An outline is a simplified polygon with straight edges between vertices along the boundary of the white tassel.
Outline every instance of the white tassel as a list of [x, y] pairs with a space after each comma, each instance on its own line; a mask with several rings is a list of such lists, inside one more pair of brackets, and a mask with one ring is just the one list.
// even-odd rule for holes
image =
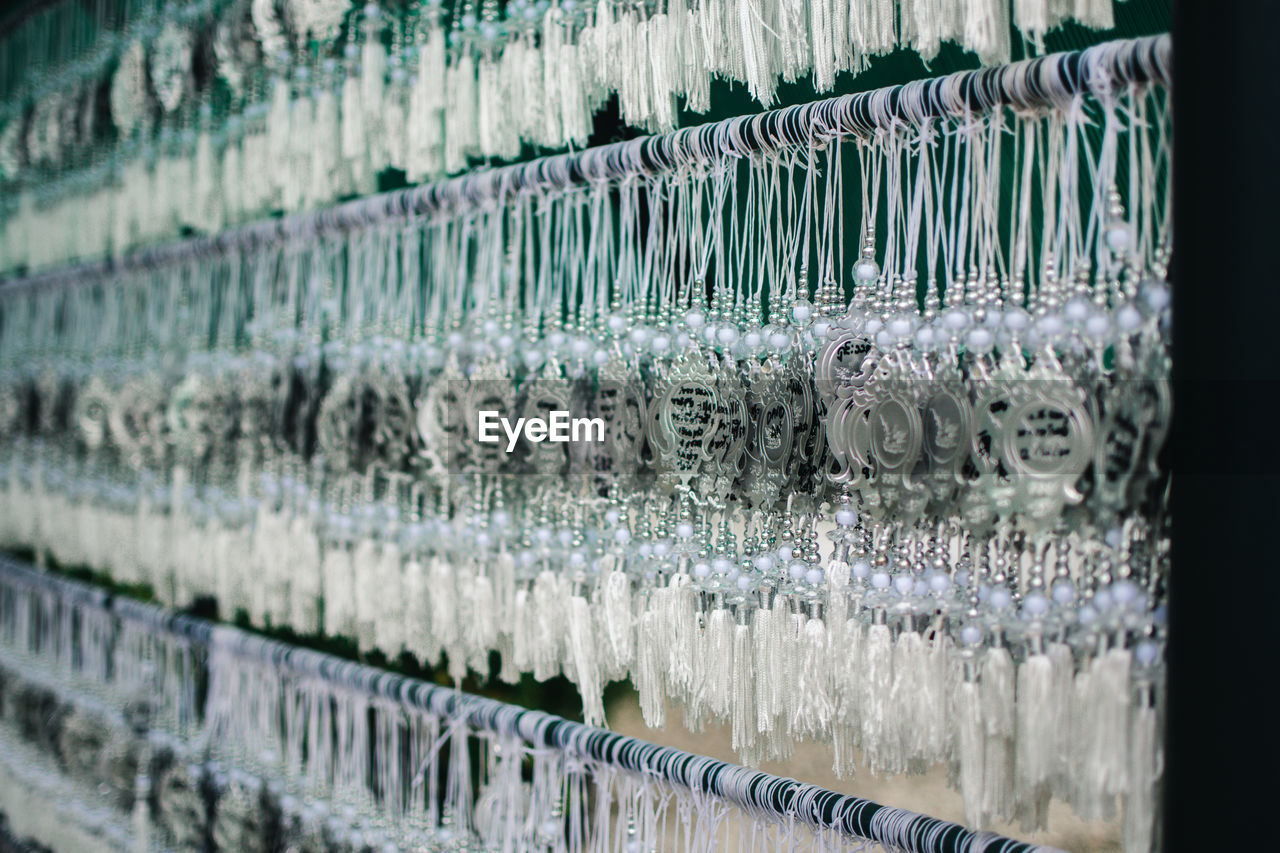
[[431, 569], [428, 589], [431, 603], [431, 617], [433, 660], [437, 660], [441, 649], [452, 648], [458, 641], [458, 610], [457, 587], [453, 566], [441, 559], [437, 558], [431, 561]]
[[575, 682], [583, 699], [584, 720], [587, 725], [603, 726], [605, 722], [603, 703], [603, 685], [600, 678], [593, 623], [588, 603], [584, 597], [577, 595], [569, 600], [568, 612], [569, 648], [577, 678]]
[[403, 573], [400, 549], [392, 542], [382, 546], [373, 581], [376, 586], [375, 596], [379, 599], [379, 613], [375, 616], [373, 642], [375, 647], [381, 649], [388, 658], [394, 660], [405, 646], [405, 612], [407, 600], [403, 586]]
[[[733, 616], [727, 608], [719, 607], [707, 614], [707, 625], [698, 652], [695, 656], [699, 668], [696, 706], [709, 712], [718, 719], [728, 718], [732, 696], [732, 660], [734, 633]], [[687, 716], [693, 716], [691, 708]]]
[[1013, 739], [1015, 735], [1015, 721], [1014, 666], [1008, 650], [1001, 645], [988, 650], [983, 661], [981, 681], [982, 710], [986, 736], [984, 776], [983, 811], [992, 820], [1008, 820], [1013, 816], [1015, 803], [1013, 783]]
[[533, 626], [529, 603], [530, 591], [524, 588], [516, 590], [513, 604], [512, 665], [518, 672], [531, 672], [534, 666], [533, 651]]
[[265, 195], [264, 202], [269, 205], [277, 203], [281, 197], [288, 171], [287, 166], [290, 162], [292, 139], [290, 133], [291, 101], [288, 81], [279, 77], [273, 83], [269, 111], [266, 117], [266, 155], [273, 168], [263, 170], [261, 177], [268, 181], [269, 190]]
[[489, 664], [489, 651], [497, 646], [498, 632], [497, 613], [494, 590], [492, 579], [484, 575], [479, 575], [474, 578], [470, 585], [470, 616], [466, 629], [466, 644], [468, 648], [469, 665], [475, 671], [487, 677]]
[[731, 725], [732, 747], [746, 766], [757, 766], [763, 758], [757, 733], [757, 713], [753, 681], [755, 677], [754, 644], [750, 626], [736, 623], [733, 628], [733, 639], [731, 681]]
[[833, 699], [832, 661], [829, 655], [828, 631], [823, 620], [819, 618], [809, 618], [802, 631], [797, 704], [791, 727], [794, 733], [799, 736], [817, 739], [826, 736], [835, 717], [835, 705]]
[[889, 696], [889, 719], [893, 729], [891, 742], [886, 746], [889, 772], [896, 773], [905, 772], [909, 758], [923, 754], [921, 708], [927, 704], [926, 686], [927, 676], [924, 671], [927, 660], [923, 639], [917, 631], [911, 630], [900, 633], [895, 643], [893, 655], [893, 678]]
[[430, 659], [434, 650], [431, 646], [429, 614], [426, 590], [427, 581], [424, 568], [420, 562], [412, 558], [405, 564], [403, 577], [404, 617], [404, 648], [421, 662]]
[[444, 168], [447, 173], [455, 173], [465, 168], [467, 158], [476, 149], [476, 73], [474, 59], [465, 52], [448, 71], [445, 89], [447, 96], [445, 115], [446, 126]]
[[1093, 688], [1096, 713], [1093, 720], [1094, 730], [1091, 740], [1095, 746], [1094, 759], [1089, 778], [1107, 800], [1108, 812], [1115, 796], [1126, 793], [1128, 789], [1128, 761], [1125, 743], [1130, 723], [1130, 652], [1123, 648], [1113, 648], [1094, 661], [1094, 681]]
[[1130, 853], [1149, 853], [1155, 848], [1156, 822], [1159, 801], [1157, 784], [1164, 767], [1156, 709], [1144, 703], [1134, 711], [1129, 738], [1129, 780], [1128, 793], [1124, 801], [1124, 847]]
[[874, 624], [868, 627], [863, 650], [863, 703], [861, 713], [862, 742], [866, 761], [873, 773], [880, 773], [890, 766], [889, 742], [893, 727], [888, 715], [889, 699], [893, 676], [893, 650], [888, 625]]
[[[1043, 52], [1043, 37], [1050, 27], [1050, 20], [1049, 0], [1014, 0], [1013, 9], [1014, 23], [1020, 32], [1026, 37], [1031, 40], [1037, 52]], [[972, 21], [973, 12], [971, 10], [970, 19]]]
[[958, 684], [955, 696], [955, 725], [956, 761], [958, 765], [958, 786], [964, 802], [965, 820], [970, 827], [982, 828], [990, 824], [990, 815], [985, 809], [985, 771], [986, 741], [985, 726], [982, 716], [982, 702], [978, 683], [963, 680]]
[[[1011, 46], [1009, 20], [1009, 4], [1004, 0], [969, 0], [965, 12], [963, 35], [963, 47], [977, 54], [981, 62], [988, 65], [1008, 63], [1011, 53]], [[1015, 9], [1028, 1], [1015, 0]], [[1030, 0], [1031, 4], [1043, 4], [1046, 0]], [[1026, 34], [1026, 28], [1020, 27]]]
[[[665, 677], [667, 656], [664, 631], [664, 621], [655, 607], [644, 611], [638, 619], [636, 664], [633, 668], [632, 673], [644, 721], [651, 728], [660, 728], [665, 725], [666, 681]], [[667, 590], [654, 590], [652, 596]]]
[[353, 574], [350, 555], [344, 547], [335, 545], [327, 548], [324, 555], [322, 565], [324, 608], [323, 629], [327, 636], [351, 636], [354, 632], [354, 595]]
[[624, 678], [634, 654], [634, 617], [632, 611], [630, 579], [626, 573], [614, 570], [606, 576], [602, 585], [602, 627], [605, 640], [603, 651], [603, 666], [607, 679], [616, 680]]
[[1047, 826], [1049, 800], [1059, 746], [1056, 713], [1053, 703], [1055, 689], [1053, 664], [1048, 654], [1033, 654], [1017, 670], [1017, 726], [1015, 768], [1017, 788], [1023, 830], [1028, 832], [1043, 829]]
[[289, 556], [290, 574], [290, 625], [301, 634], [312, 634], [320, 630], [320, 601], [322, 593], [322, 577], [320, 544], [313, 527], [305, 517], [299, 516], [291, 520], [289, 539], [292, 544]]
[[362, 652], [374, 648], [376, 623], [379, 618], [380, 595], [376, 587], [379, 557], [378, 548], [374, 540], [365, 538], [356, 545], [352, 556], [354, 595], [354, 636]]
[[549, 570], [544, 570], [536, 580], [534, 585], [532, 615], [534, 628], [532, 653], [534, 679], [544, 681], [560, 674], [566, 621], [558, 577]]

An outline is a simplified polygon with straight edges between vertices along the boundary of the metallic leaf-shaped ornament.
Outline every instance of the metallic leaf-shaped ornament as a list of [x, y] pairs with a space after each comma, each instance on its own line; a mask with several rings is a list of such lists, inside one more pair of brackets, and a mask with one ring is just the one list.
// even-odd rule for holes
[[711, 434], [719, 419], [716, 377], [705, 354], [698, 349], [680, 356], [656, 387], [648, 422], [648, 441], [654, 452], [658, 488], [667, 493], [674, 493], [682, 488], [692, 488], [711, 458], [707, 448], [712, 441]]
[[744, 450], [744, 463], [739, 485], [743, 497], [754, 507], [766, 508], [776, 504], [789, 481], [796, 435], [793, 402], [786, 376], [775, 361], [770, 360], [761, 365], [752, 362], [746, 378], [747, 438]]

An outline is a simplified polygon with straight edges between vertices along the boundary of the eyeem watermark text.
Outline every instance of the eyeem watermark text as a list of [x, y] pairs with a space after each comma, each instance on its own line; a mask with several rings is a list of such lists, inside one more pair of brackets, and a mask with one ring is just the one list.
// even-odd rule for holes
[[507, 438], [506, 453], [513, 453], [521, 435], [531, 443], [551, 442], [555, 443], [580, 442], [603, 442], [605, 438], [605, 422], [603, 418], [572, 417], [569, 411], [552, 410], [547, 418], [517, 418], [514, 424], [495, 410], [479, 410], [478, 415], [478, 441], [485, 443], [497, 444], [501, 442], [500, 428]]

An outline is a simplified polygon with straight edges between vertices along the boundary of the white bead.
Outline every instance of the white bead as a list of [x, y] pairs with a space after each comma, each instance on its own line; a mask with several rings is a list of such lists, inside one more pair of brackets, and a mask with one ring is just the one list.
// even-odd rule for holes
[[660, 557], [666, 556], [670, 552], [671, 544], [668, 540], [659, 540], [653, 543], [653, 555]]
[[584, 338], [576, 338], [572, 341], [570, 349], [574, 357], [579, 358], [585, 358], [591, 349], [591, 345], [590, 341]]
[[774, 566], [774, 558], [766, 554], [757, 557], [754, 562], [754, 565], [756, 569], [762, 572], [769, 572]]
[[769, 343], [770, 347], [776, 350], [784, 350], [789, 348], [791, 344], [791, 339], [789, 335], [783, 332], [773, 332], [769, 338]]
[[997, 610], [1005, 610], [1011, 603], [1011, 594], [1005, 587], [997, 587], [992, 589], [988, 597], [988, 602]]
[[973, 625], [967, 625], [961, 629], [961, 641], [966, 645], [971, 646], [975, 646], [981, 643], [982, 639], [982, 633], [981, 629]]
[[1055, 581], [1052, 587], [1052, 596], [1055, 602], [1061, 605], [1066, 605], [1073, 601], [1075, 597], [1075, 591], [1074, 584], [1066, 578]]
[[748, 576], [740, 575], [737, 579], [736, 583], [738, 588], [745, 591], [751, 587], [753, 581]]
[[810, 568], [805, 575], [805, 579], [808, 584], [815, 586], [821, 585], [825, 579], [825, 574], [823, 570], [819, 568]]
[[878, 318], [872, 318], [867, 320], [864, 327], [864, 331], [869, 335], [873, 335], [880, 331], [883, 327], [883, 322]]
[[853, 577], [861, 579], [867, 578], [870, 573], [870, 564], [865, 560], [857, 560], [852, 564], [851, 571]]
[[949, 328], [958, 331], [963, 329], [970, 324], [971, 319], [967, 311], [960, 309], [952, 309], [943, 314], [943, 322]]
[[545, 360], [544, 354], [539, 349], [529, 349], [524, 352], [523, 356], [523, 360], [527, 367], [531, 369], [535, 369], [541, 366]]
[[1132, 242], [1132, 234], [1127, 225], [1119, 224], [1108, 227], [1105, 236], [1106, 243], [1109, 249], [1113, 252], [1119, 253], [1128, 249]]
[[1024, 601], [1024, 608], [1027, 613], [1033, 616], [1042, 616], [1048, 609], [1049, 603], [1047, 598], [1041, 593], [1037, 592], [1033, 592], [1028, 594]]
[[1150, 640], [1144, 640], [1136, 646], [1134, 655], [1137, 662], [1141, 665], [1147, 666], [1153, 664], [1159, 658], [1159, 648], [1157, 644]]
[[763, 339], [760, 333], [756, 331], [749, 331], [744, 337], [744, 344], [751, 350], [757, 350], [763, 345]]
[[610, 357], [609, 353], [603, 349], [596, 349], [592, 355], [592, 360], [597, 366], [601, 366], [607, 363]]
[[936, 344], [936, 334], [934, 329], [929, 326], [923, 326], [915, 331], [915, 337], [916, 344], [920, 349], [928, 351], [933, 349]]
[[789, 567], [788, 573], [791, 579], [798, 581], [805, 577], [808, 568], [806, 564], [799, 561], [794, 561]]
[[1143, 288], [1142, 296], [1150, 308], [1154, 311], [1158, 312], [1163, 310], [1170, 305], [1171, 295], [1169, 287], [1162, 283], [1152, 283]]
[[793, 319], [799, 323], [803, 323], [809, 320], [813, 312], [813, 305], [807, 300], [802, 299], [797, 301], [792, 307], [791, 312]]
[[652, 333], [648, 327], [643, 326], [639, 326], [631, 330], [629, 337], [631, 341], [635, 346], [640, 347], [644, 346], [648, 341]]
[[977, 352], [982, 353], [989, 352], [993, 347], [995, 342], [993, 334], [986, 327], [976, 327], [971, 329], [966, 336], [966, 344], [968, 348]]
[[1073, 297], [1064, 307], [1064, 313], [1069, 321], [1073, 323], [1080, 323], [1089, 315], [1091, 306], [1088, 301], [1080, 297]]
[[871, 576], [871, 582], [873, 587], [880, 590], [887, 589], [891, 583], [891, 579], [888, 573], [883, 571], [878, 571]]
[[890, 320], [888, 326], [888, 330], [890, 334], [898, 338], [905, 338], [911, 335], [913, 330], [913, 324], [911, 320], [905, 317], [897, 317]]
[[940, 573], [936, 573], [930, 578], [928, 584], [931, 591], [939, 593], [944, 592], [951, 586], [951, 580], [947, 575]]
[[610, 526], [616, 526], [619, 522], [621, 517], [619, 509], [611, 508], [605, 512], [604, 518], [606, 523]]
[[777, 552], [780, 560], [787, 562], [791, 560], [794, 554], [794, 550], [792, 546], [786, 545], [778, 547]]
[[1037, 327], [1038, 331], [1047, 338], [1053, 338], [1061, 334], [1065, 328], [1063, 320], [1061, 316], [1056, 314], [1046, 314], [1038, 320]]
[[915, 586], [915, 581], [910, 575], [903, 574], [896, 576], [893, 580], [893, 585], [895, 589], [899, 594], [904, 596], [912, 592]]
[[1111, 593], [1114, 600], [1119, 606], [1125, 606], [1135, 601], [1139, 593], [1137, 586], [1131, 581], [1124, 579], [1115, 582], [1111, 587]]
[[878, 265], [874, 260], [866, 259], [861, 259], [855, 265], [853, 271], [855, 279], [860, 283], [865, 284], [871, 283], [878, 278], [880, 271]]
[[1003, 321], [1005, 326], [1012, 331], [1017, 332], [1025, 330], [1029, 325], [1031, 321], [1031, 315], [1022, 308], [1013, 308], [1004, 312]]
[[858, 516], [855, 510], [846, 508], [837, 511], [835, 515], [836, 522], [839, 526], [846, 527], [852, 527], [857, 524]]
[[670, 349], [671, 341], [670, 335], [662, 334], [656, 334], [650, 342], [650, 349], [656, 355], [660, 355], [665, 353]]
[[706, 321], [705, 314], [701, 311], [697, 309], [693, 309], [685, 314], [685, 323], [692, 329], [698, 329], [705, 325]]
[[896, 341], [895, 337], [888, 332], [888, 330], [882, 329], [875, 337], [875, 341], [877, 346], [882, 349], [889, 349], [893, 347]]
[[607, 322], [609, 329], [616, 334], [621, 334], [627, 328], [628, 324], [626, 317], [620, 313], [610, 314]]
[[631, 532], [625, 528], [620, 528], [614, 532], [614, 538], [615, 542], [621, 545], [625, 545], [631, 541]]
[[729, 345], [733, 343], [738, 339], [739, 331], [733, 324], [725, 323], [719, 329], [717, 333], [717, 339], [720, 344], [725, 345]]
[[724, 557], [718, 557], [713, 560], [712, 568], [714, 572], [718, 574], [725, 575], [729, 574], [733, 570], [734, 566], [732, 561]]
[[699, 562], [693, 566], [693, 575], [698, 578], [707, 578], [711, 573], [711, 566], [705, 562]]
[[692, 537], [694, 533], [694, 527], [692, 523], [686, 521], [678, 523], [676, 529], [676, 535], [683, 539], [688, 539]]
[[1085, 333], [1091, 338], [1097, 341], [1102, 341], [1109, 337], [1111, 330], [1111, 318], [1105, 314], [1100, 313], [1090, 316], [1085, 322]]
[[1131, 332], [1137, 329], [1142, 323], [1142, 316], [1140, 311], [1130, 303], [1126, 303], [1119, 308], [1115, 313], [1115, 319], [1117, 327], [1124, 332]]
[[830, 322], [826, 320], [818, 320], [812, 325], [811, 329], [815, 338], [820, 341], [824, 340], [828, 337], [831, 326]]

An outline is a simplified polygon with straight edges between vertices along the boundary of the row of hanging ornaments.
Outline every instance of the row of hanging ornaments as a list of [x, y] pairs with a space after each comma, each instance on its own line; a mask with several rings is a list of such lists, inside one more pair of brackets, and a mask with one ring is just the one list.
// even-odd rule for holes
[[[745, 157], [690, 155], [680, 168], [651, 172], [617, 154], [621, 175], [548, 193], [536, 185], [423, 214], [325, 235], [270, 241], [62, 285], [7, 287], [0, 298], [0, 431], [4, 432], [2, 540], [151, 587], [172, 605], [213, 594], [224, 617], [244, 608], [253, 622], [356, 637], [360, 645], [488, 674], [491, 651], [501, 653], [500, 678], [568, 676], [582, 691], [588, 721], [603, 722], [603, 685], [630, 676], [652, 726], [676, 700], [689, 726], [725, 719], [744, 762], [786, 758], [798, 737], [830, 741], [839, 774], [852, 774], [858, 753], [875, 773], [920, 770], [950, 760], [974, 826], [1017, 815], [1040, 826], [1053, 796], [1090, 818], [1151, 805], [1167, 553], [1161, 475], [1154, 463], [1168, 422], [1166, 261], [1173, 222], [1162, 195], [1171, 164], [1165, 89], [1135, 85], [1062, 100], [1063, 108], [884, 123], [879, 131]], [[488, 445], [475, 441], [481, 409], [514, 419], [562, 408], [606, 421], [603, 443]], [[1104, 80], [1104, 50], [1082, 59], [1082, 79]]]
[[746, 14], [727, 0], [592, 3], [582, 0], [458, 3], [448, 10], [440, 0], [397, 6], [395, 16], [374, 3], [357, 10], [348, 0], [289, 0], [285, 3], [206, 0], [192, 4], [170, 3], [95, 42], [92, 52], [38, 78], [28, 69], [43, 68], [32, 47], [11, 37], [0, 49], [27, 61], [25, 78], [9, 82], [0, 116], [0, 182], [8, 183], [8, 209], [0, 210], [0, 269], [41, 268], [74, 258], [94, 257], [177, 236], [185, 228], [207, 233], [275, 211], [293, 211], [376, 190], [379, 172], [397, 168], [412, 183], [465, 169], [470, 157], [514, 159], [524, 143], [552, 149], [586, 144], [595, 112], [616, 93], [624, 122], [654, 131], [674, 128], [680, 102], [695, 113], [708, 110], [711, 78], [741, 81], [763, 106], [772, 103], [777, 84], [811, 74], [817, 92], [830, 90], [838, 73], [862, 71], [870, 58], [906, 45], [930, 60], [945, 41], [958, 43], [985, 63], [1008, 62], [1014, 25], [1036, 47], [1046, 32], [1072, 19], [1096, 28], [1112, 27], [1112, 0], [917, 3], [894, 0], [784, 0], [751, 4]]

